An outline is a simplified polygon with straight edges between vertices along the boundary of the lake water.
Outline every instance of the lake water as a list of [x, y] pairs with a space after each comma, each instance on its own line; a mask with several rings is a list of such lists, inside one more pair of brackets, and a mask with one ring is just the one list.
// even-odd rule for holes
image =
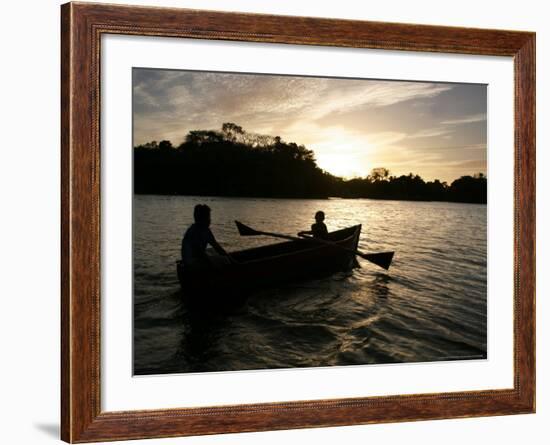
[[[486, 287], [486, 206], [468, 204], [371, 200], [364, 199], [294, 200], [137, 195], [134, 199], [134, 374], [149, 374], [409, 362], [486, 358], [487, 320]], [[193, 206], [206, 202], [212, 209], [212, 229], [217, 239], [229, 252], [278, 241], [267, 237], [240, 238], [233, 221], [237, 219], [257, 229], [295, 235], [300, 230], [309, 229], [316, 210], [325, 210], [328, 229], [333, 230], [357, 224], [363, 225], [359, 246], [363, 252], [396, 251], [390, 271], [386, 271], [360, 259], [361, 268], [320, 280], [308, 281], [255, 293], [236, 313], [207, 316], [188, 310], [182, 300], [175, 268], [184, 231], [192, 222]]]

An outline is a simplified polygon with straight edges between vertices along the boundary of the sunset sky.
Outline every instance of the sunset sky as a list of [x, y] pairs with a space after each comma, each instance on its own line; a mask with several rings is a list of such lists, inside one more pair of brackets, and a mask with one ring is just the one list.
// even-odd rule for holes
[[177, 146], [190, 130], [219, 130], [224, 122], [234, 122], [249, 132], [279, 136], [286, 141], [304, 145], [314, 151], [318, 165], [332, 174], [345, 177], [365, 176], [374, 168], [386, 166], [394, 176], [414, 172], [427, 180], [438, 179], [449, 182], [463, 175], [486, 171], [486, 141], [487, 91], [485, 85], [323, 78], [162, 70], [133, 68], [134, 144], [167, 139]]

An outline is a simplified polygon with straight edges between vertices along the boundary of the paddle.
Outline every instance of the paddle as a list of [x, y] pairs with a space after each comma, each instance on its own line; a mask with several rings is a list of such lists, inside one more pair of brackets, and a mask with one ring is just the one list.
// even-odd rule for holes
[[[367, 254], [338, 244], [324, 239], [311, 237], [306, 238], [315, 242], [336, 247], [353, 253], [362, 258], [387, 270], [389, 269], [393, 258], [394, 252], [371, 253]], [[240, 235], [243, 236], [257, 236], [262, 235], [296, 241], [297, 240], [302, 240], [302, 238], [277, 233], [260, 231], [254, 229], [238, 221], [235, 221]]]

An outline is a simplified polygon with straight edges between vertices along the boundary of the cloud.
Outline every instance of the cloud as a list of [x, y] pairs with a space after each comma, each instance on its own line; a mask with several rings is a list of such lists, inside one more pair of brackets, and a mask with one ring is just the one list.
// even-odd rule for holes
[[453, 131], [447, 128], [430, 128], [426, 129], [423, 129], [407, 136], [409, 139], [424, 138], [430, 138], [443, 136], [448, 135]]
[[[136, 140], [151, 139], [152, 135], [147, 134], [148, 130], [159, 130], [159, 124], [165, 121], [168, 131], [169, 121], [177, 121], [181, 129], [181, 138], [191, 129], [212, 126], [219, 127], [224, 120], [237, 122], [245, 127], [252, 126], [251, 131], [258, 131], [256, 127], [283, 130], [298, 120], [313, 121], [332, 114], [340, 114], [355, 110], [385, 107], [420, 98], [432, 98], [453, 87], [447, 84], [391, 81], [371, 81], [351, 79], [337, 79], [302, 77], [155, 70], [137, 70], [134, 80], [134, 94], [135, 116], [142, 116], [140, 128], [136, 128]], [[155, 135], [156, 140], [165, 136]], [[147, 121], [152, 124], [147, 129]]]
[[[479, 97], [478, 89], [468, 85], [440, 83], [324, 78], [291, 76], [143, 69], [133, 69], [134, 126], [134, 144], [156, 140], [169, 139], [177, 146], [191, 129], [220, 129], [223, 122], [234, 122], [251, 132], [281, 136], [285, 140], [303, 144], [314, 151], [321, 167], [341, 175], [366, 174], [374, 167], [387, 167], [396, 174], [418, 173], [426, 179], [437, 177], [444, 180], [450, 180], [468, 172], [475, 165], [481, 167], [478, 160], [471, 165], [466, 163], [479, 156], [486, 147], [486, 134], [475, 126], [457, 126], [486, 120], [486, 102], [466, 99]], [[449, 172], [442, 176], [437, 172]]]
[[486, 113], [481, 113], [472, 115], [463, 118], [447, 120], [441, 122], [442, 124], [447, 125], [456, 125], [472, 123], [486, 121], [487, 119]]

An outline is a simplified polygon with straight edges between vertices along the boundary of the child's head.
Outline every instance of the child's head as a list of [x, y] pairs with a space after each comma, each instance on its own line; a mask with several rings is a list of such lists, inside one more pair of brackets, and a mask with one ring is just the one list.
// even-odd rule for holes
[[316, 222], [323, 222], [325, 218], [325, 215], [323, 211], [317, 211], [315, 215], [315, 218]]

